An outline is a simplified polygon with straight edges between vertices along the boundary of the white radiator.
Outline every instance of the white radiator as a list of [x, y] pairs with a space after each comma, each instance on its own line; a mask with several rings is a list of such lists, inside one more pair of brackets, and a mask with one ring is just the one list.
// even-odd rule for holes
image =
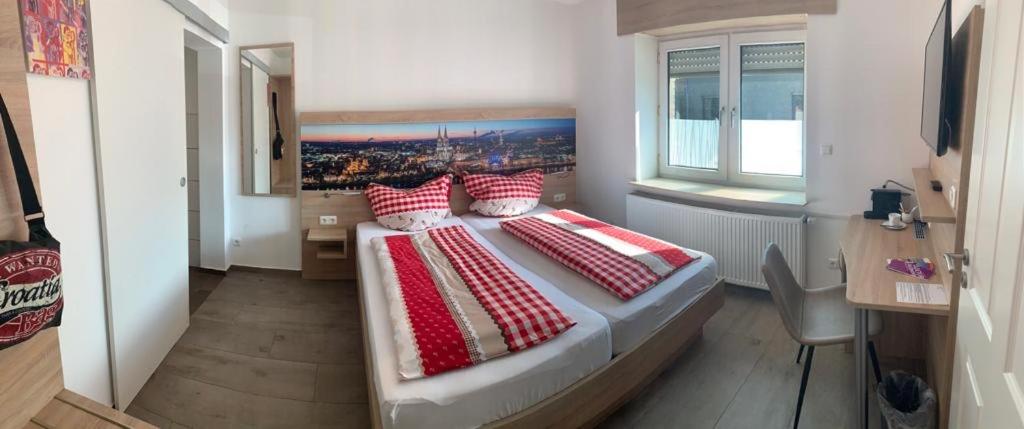
[[762, 253], [769, 242], [778, 244], [798, 281], [805, 286], [805, 237], [806, 225], [802, 216], [796, 217], [770, 216], [727, 211], [686, 205], [632, 194], [627, 196], [627, 224], [629, 229], [674, 243], [681, 246], [705, 252], [713, 256], [718, 264], [719, 275], [725, 278], [728, 283], [764, 289], [768, 288], [760, 271]]

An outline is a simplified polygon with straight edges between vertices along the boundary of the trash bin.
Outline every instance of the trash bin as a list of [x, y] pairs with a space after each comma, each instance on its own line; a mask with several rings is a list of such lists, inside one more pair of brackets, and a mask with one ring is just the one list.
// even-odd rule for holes
[[936, 399], [936, 394], [921, 378], [902, 371], [893, 371], [884, 377], [876, 388], [880, 410], [884, 420], [888, 423], [889, 429], [930, 429], [935, 427]]

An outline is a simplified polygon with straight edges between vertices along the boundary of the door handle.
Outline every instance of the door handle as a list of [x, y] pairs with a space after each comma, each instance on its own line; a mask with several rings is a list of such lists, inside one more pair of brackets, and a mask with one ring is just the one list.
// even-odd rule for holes
[[720, 108], [720, 112], [718, 120], [719, 120], [719, 126], [722, 127], [724, 126], [725, 115], [726, 111], [726, 108], [727, 107], [723, 106]]
[[187, 179], [185, 177], [181, 177], [179, 184], [180, 184], [180, 187], [185, 187], [187, 183]]
[[736, 126], [737, 114], [737, 110], [735, 106], [731, 108], [731, 117], [730, 119], [731, 125], [734, 129]]
[[965, 248], [962, 253], [957, 253], [949, 252], [943, 253], [943, 257], [949, 273], [953, 273], [955, 269], [953, 260], [961, 260], [964, 266], [970, 266], [970, 254], [969, 250]]

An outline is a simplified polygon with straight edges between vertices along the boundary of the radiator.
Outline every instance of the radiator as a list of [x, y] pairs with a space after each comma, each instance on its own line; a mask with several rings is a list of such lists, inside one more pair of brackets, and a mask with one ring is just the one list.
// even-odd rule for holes
[[635, 195], [627, 195], [627, 224], [629, 229], [674, 243], [680, 246], [705, 252], [713, 256], [717, 260], [719, 273], [729, 283], [763, 289], [768, 289], [760, 270], [762, 254], [768, 243], [776, 243], [781, 249], [795, 276], [801, 285], [805, 285], [805, 243], [806, 225], [802, 216], [796, 217], [770, 216], [704, 208]]

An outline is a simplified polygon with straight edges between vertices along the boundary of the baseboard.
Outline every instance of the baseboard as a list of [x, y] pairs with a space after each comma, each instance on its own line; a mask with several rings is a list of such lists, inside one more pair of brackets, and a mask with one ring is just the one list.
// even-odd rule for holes
[[293, 270], [283, 269], [267, 268], [255, 267], [240, 265], [231, 265], [226, 272], [242, 272], [266, 274], [287, 275], [301, 276], [301, 270]]
[[224, 276], [227, 274], [227, 270], [222, 270], [207, 268], [190, 266], [189, 268], [191, 271], [195, 271], [201, 273], [215, 275]]

